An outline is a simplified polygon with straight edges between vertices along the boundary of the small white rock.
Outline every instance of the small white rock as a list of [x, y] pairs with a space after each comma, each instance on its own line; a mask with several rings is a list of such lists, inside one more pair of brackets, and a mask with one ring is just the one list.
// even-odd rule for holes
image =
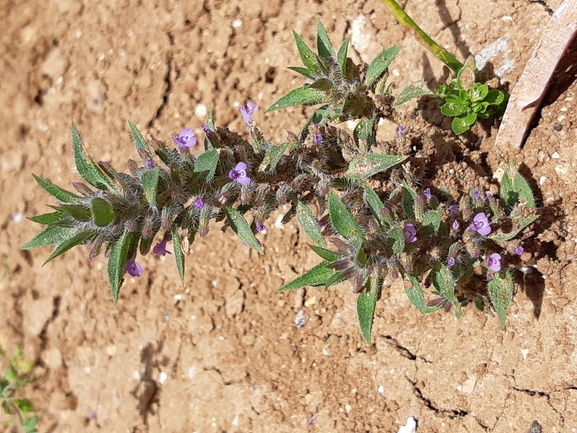
[[383, 385], [379, 385], [377, 391], [379, 394], [383, 395], [385, 392], [385, 387]]
[[398, 431], [398, 433], [415, 433], [416, 431], [417, 423], [416, 425], [416, 421], [412, 416], [408, 418], [406, 425], [402, 426], [401, 427]]
[[238, 28], [242, 26], [243, 22], [240, 18], [239, 18], [232, 20], [232, 27], [234, 28]]
[[166, 381], [168, 377], [166, 373], [164, 372], [160, 372], [159, 375], [158, 381], [161, 385], [162, 384]]

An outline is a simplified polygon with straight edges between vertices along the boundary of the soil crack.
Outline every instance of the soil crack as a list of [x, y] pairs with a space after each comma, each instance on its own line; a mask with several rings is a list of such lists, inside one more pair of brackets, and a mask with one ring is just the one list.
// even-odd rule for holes
[[381, 336], [390, 342], [387, 343], [402, 356], [408, 359], [413, 361], [418, 358], [426, 363], [433, 363], [430, 361], [421, 356], [413, 354], [412, 352], [401, 344], [393, 336], [388, 335]]
[[415, 396], [428, 408], [434, 412], [439, 416], [445, 416], [451, 419], [461, 419], [469, 414], [467, 411], [459, 409], [445, 409], [437, 407], [432, 401], [424, 396], [421, 390], [418, 386], [418, 382], [414, 380], [414, 382], [407, 378], [408, 381], [412, 384], [414, 391]]

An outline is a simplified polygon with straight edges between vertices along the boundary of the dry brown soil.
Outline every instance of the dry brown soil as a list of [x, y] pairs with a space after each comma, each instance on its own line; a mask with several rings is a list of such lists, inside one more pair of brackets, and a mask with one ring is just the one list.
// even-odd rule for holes
[[[0, 192], [0, 345], [10, 352], [22, 344], [27, 359], [36, 360], [36, 380], [25, 393], [37, 405], [40, 432], [395, 432], [412, 416], [418, 420], [418, 432], [526, 432], [536, 418], [546, 432], [575, 432], [577, 428], [577, 303], [573, 298], [577, 276], [577, 191], [576, 88], [572, 69], [554, 87], [523, 150], [494, 149], [495, 127], [468, 136], [479, 158], [487, 158], [488, 175], [504, 161], [514, 160], [531, 181], [544, 212], [527, 247], [538, 268], [521, 279], [505, 332], [494, 318], [467, 307], [460, 321], [450, 314], [419, 315], [401, 289], [394, 286], [378, 305], [372, 345], [365, 344], [357, 328], [354, 296], [347, 286], [279, 294], [276, 288], [317, 262], [293, 223], [278, 228], [271, 220], [262, 239], [267, 254], [260, 258], [230, 234], [215, 229], [193, 245], [183, 288], [171, 259], [146, 256], [143, 277], [127, 279], [117, 306], [111, 302], [103, 257], [88, 262], [86, 250], [78, 249], [43, 267], [49, 250], [24, 252], [17, 249], [40, 229], [24, 217], [47, 212], [50, 199], [34, 182], [32, 172], [64, 186], [79, 178], [73, 166], [69, 127], [74, 119], [91, 154], [118, 167], [135, 154], [128, 135], [127, 117], [143, 131], [166, 139], [186, 125], [200, 132], [204, 106], [214, 110], [218, 124], [244, 132], [237, 106], [251, 99], [260, 105], [254, 117], [267, 136], [280, 141], [286, 129], [296, 131], [306, 115], [300, 108], [263, 115], [264, 109], [301, 80], [285, 67], [299, 64], [290, 29], [295, 29], [313, 44], [316, 21], [322, 19], [335, 43], [354, 33], [352, 56], [368, 61], [382, 49], [398, 43], [405, 46], [390, 69], [399, 89], [418, 80], [442, 81], [443, 69], [389, 14], [378, 0], [284, 1], [201, 0], [0, 1], [0, 117], [1, 121]], [[490, 59], [496, 70], [504, 65], [503, 82], [514, 85], [559, 0], [408, 0], [405, 7], [424, 29], [463, 59], [508, 36], [504, 50]], [[295, 314], [302, 310], [307, 323], [296, 329]]]

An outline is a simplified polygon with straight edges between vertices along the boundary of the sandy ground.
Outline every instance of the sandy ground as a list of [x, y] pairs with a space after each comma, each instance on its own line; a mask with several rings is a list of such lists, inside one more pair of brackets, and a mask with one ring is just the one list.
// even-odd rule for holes
[[[300, 65], [290, 31], [291, 27], [313, 44], [317, 19], [322, 19], [334, 43], [352, 36], [351, 56], [368, 62], [382, 49], [399, 43], [405, 47], [390, 69], [398, 89], [423, 79], [431, 83], [443, 79], [443, 67], [400, 27], [378, 1], [240, 1], [44, 1], [16, 2], [1, 0], [0, 116], [2, 127], [0, 167], [0, 264], [0, 345], [10, 352], [22, 344], [27, 359], [36, 360], [36, 382], [26, 391], [40, 418], [39, 432], [396, 432], [410, 415], [418, 419], [418, 432], [526, 432], [535, 418], [546, 432], [577, 432], [577, 381], [576, 360], [577, 305], [572, 294], [576, 282], [577, 154], [574, 72], [570, 70], [556, 83], [522, 152], [493, 147], [496, 128], [475, 130], [470, 143], [491, 173], [502, 161], [513, 160], [530, 180], [544, 212], [527, 247], [536, 260], [537, 270], [521, 279], [505, 332], [494, 318], [467, 307], [459, 321], [449, 314], [420, 315], [410, 304], [401, 288], [394, 288], [379, 302], [371, 346], [364, 342], [357, 328], [354, 296], [346, 286], [278, 294], [276, 288], [316, 262], [294, 224], [276, 228], [273, 220], [262, 238], [266, 254], [259, 258], [231, 234], [214, 230], [193, 245], [183, 288], [170, 258], [145, 257], [143, 277], [127, 279], [116, 308], [111, 301], [103, 257], [90, 262], [81, 248], [43, 267], [48, 250], [24, 252], [17, 249], [37, 232], [40, 226], [22, 218], [46, 212], [50, 199], [32, 179], [32, 172], [65, 186], [78, 179], [73, 164], [69, 126], [74, 119], [91, 154], [118, 167], [135, 154], [128, 135], [127, 117], [143, 131], [166, 139], [186, 125], [200, 133], [206, 107], [213, 108], [218, 124], [243, 132], [238, 106], [251, 99], [259, 104], [255, 119], [266, 135], [280, 141], [286, 129], [296, 131], [306, 116], [300, 108], [263, 115], [264, 109], [302, 81], [285, 66]], [[407, 10], [422, 27], [461, 59], [489, 48], [492, 66], [512, 88], [558, 1], [426, 0], [405, 2]], [[305, 327], [296, 328], [293, 321], [298, 311], [304, 311]], [[428, 120], [445, 128], [447, 123], [429, 113]]]

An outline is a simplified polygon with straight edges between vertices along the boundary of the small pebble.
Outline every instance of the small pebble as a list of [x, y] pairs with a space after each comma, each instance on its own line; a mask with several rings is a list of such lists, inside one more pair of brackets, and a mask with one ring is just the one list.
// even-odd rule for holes
[[295, 323], [296, 328], [302, 328], [305, 324], [305, 319], [304, 312], [305, 311], [301, 310], [296, 314], [294, 323]]

